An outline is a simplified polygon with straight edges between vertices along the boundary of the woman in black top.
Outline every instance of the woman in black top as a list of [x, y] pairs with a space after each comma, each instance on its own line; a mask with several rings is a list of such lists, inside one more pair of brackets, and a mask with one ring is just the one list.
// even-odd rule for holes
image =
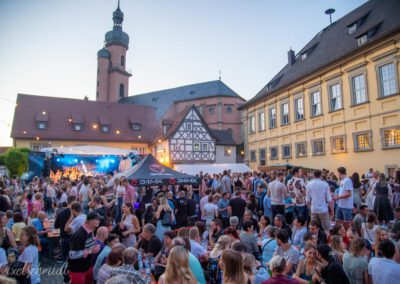
[[378, 221], [382, 224], [382, 223], [386, 223], [385, 224], [394, 218], [390, 200], [391, 194], [391, 192], [389, 192], [389, 186], [383, 173], [381, 173], [379, 177], [379, 181], [377, 182], [375, 186], [374, 193], [376, 196], [374, 206], [374, 211], [377, 216]]

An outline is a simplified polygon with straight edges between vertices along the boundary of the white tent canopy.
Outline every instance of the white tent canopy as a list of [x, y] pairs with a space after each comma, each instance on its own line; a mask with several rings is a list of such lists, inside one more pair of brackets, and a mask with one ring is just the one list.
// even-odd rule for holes
[[175, 170], [181, 172], [188, 174], [195, 175], [201, 173], [199, 172], [210, 174], [217, 174], [221, 173], [225, 170], [231, 170], [231, 172], [248, 172], [253, 171], [246, 164], [240, 163], [225, 163], [223, 164], [176, 164], [174, 167]]
[[135, 151], [127, 149], [116, 148], [100, 146], [87, 145], [85, 146], [68, 146], [52, 148], [47, 148], [41, 149], [42, 152], [46, 152], [62, 154], [68, 154], [89, 155], [116, 155], [125, 156], [129, 154], [130, 153], [135, 153]]

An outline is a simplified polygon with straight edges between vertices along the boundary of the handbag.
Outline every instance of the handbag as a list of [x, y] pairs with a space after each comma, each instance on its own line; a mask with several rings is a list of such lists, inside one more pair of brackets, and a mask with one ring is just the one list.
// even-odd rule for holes
[[172, 212], [170, 211], [165, 211], [163, 218], [161, 223], [162, 223], [163, 226], [171, 226], [172, 224]]

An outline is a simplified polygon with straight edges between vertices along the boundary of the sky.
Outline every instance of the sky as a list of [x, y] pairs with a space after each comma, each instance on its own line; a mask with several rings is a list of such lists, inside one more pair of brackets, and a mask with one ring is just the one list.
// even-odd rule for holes
[[[222, 81], [244, 98], [250, 100], [287, 62], [287, 53], [290, 48], [297, 52], [321, 30], [329, 24], [329, 16], [323, 12], [330, 7], [336, 10], [332, 17], [334, 22], [367, 1], [364, 0], [154, 0], [121, 0], [120, 7], [124, 14], [123, 30], [131, 37], [126, 59], [127, 70], [133, 73], [129, 87], [129, 95], [133, 95], [190, 84], [216, 80], [221, 69]], [[102, 48], [105, 33], [112, 29], [112, 12], [117, 8], [117, 0], [0, 0], [0, 146], [13, 145], [10, 135], [17, 93], [82, 99], [86, 96], [95, 101], [97, 60], [97, 51]]]

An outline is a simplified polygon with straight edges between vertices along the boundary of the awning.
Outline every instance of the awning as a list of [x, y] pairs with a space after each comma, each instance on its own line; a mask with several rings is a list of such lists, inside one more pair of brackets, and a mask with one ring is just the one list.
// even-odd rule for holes
[[123, 172], [114, 176], [119, 177], [123, 176], [129, 180], [130, 180], [131, 184], [137, 186], [148, 186], [171, 185], [194, 185], [199, 183], [199, 178], [193, 175], [185, 174], [174, 170], [160, 163], [153, 155], [149, 154], [146, 157], [133, 167]]

